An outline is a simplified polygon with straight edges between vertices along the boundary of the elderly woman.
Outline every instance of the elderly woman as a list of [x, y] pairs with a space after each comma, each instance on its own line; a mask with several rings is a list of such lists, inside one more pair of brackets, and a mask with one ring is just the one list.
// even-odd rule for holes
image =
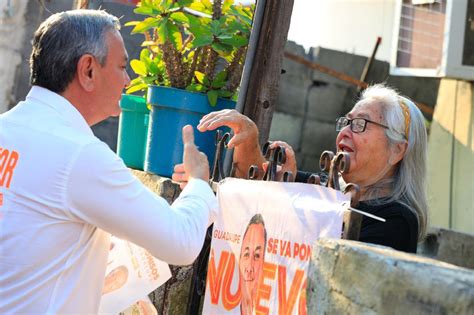
[[[382, 85], [375, 85], [366, 89], [354, 107], [347, 115], [336, 120], [336, 129], [339, 133], [336, 140], [337, 150], [349, 153], [351, 162], [349, 171], [341, 175], [345, 182], [358, 184], [361, 189], [361, 201], [359, 209], [386, 219], [385, 223], [367, 217], [363, 218], [360, 236], [360, 241], [384, 245], [407, 252], [416, 252], [417, 241], [422, 239], [425, 233], [427, 221], [427, 205], [425, 193], [426, 155], [427, 137], [422, 114], [412, 101], [400, 95], [392, 89]], [[237, 176], [245, 177], [250, 165], [264, 165], [265, 160], [261, 153], [258, 141], [258, 131], [255, 125], [249, 118], [232, 110], [218, 111], [203, 117], [198, 127], [199, 131], [213, 130], [221, 126], [229, 126], [235, 134], [228, 144], [230, 148], [235, 148], [234, 155]], [[278, 141], [271, 144], [286, 147], [287, 161], [281, 171], [290, 170], [295, 174], [297, 169], [294, 153], [290, 146], [284, 142]], [[297, 180], [305, 177], [303, 172], [297, 172]]]

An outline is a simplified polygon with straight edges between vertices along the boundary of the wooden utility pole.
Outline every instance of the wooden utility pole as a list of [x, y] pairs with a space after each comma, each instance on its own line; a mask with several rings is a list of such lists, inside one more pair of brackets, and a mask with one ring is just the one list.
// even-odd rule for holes
[[242, 112], [256, 123], [260, 133], [260, 144], [265, 143], [268, 139], [273, 114], [275, 107], [278, 94], [282, 60], [290, 23], [294, 0], [266, 0], [263, 16], [262, 24], [249, 80], [249, 85], [246, 96], [243, 110]]
[[89, 0], [75, 0], [74, 3], [73, 8], [76, 9], [86, 9], [88, 8]]

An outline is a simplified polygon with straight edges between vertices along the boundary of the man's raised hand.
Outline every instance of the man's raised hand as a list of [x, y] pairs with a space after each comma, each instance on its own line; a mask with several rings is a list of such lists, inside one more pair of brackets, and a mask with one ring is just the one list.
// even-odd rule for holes
[[172, 179], [180, 184], [180, 187], [183, 189], [191, 178], [198, 178], [207, 181], [209, 180], [209, 164], [206, 155], [198, 150], [194, 142], [194, 134], [192, 126], [187, 125], [182, 128], [182, 133], [184, 148], [183, 159], [183, 163], [175, 165], [173, 174], [172, 175]]

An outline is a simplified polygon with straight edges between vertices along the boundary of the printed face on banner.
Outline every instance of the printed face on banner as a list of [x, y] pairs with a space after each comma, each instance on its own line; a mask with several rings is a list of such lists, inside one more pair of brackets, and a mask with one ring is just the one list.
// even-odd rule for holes
[[219, 184], [218, 196], [220, 208], [219, 216], [214, 225], [208, 269], [203, 314], [306, 314], [306, 284], [312, 244], [320, 237], [340, 238], [341, 232], [343, 207], [340, 205], [350, 199], [334, 190], [318, 186], [305, 184], [252, 181], [230, 178]]
[[251, 220], [243, 236], [239, 260], [239, 275], [242, 293], [241, 304], [241, 314], [252, 314], [252, 312], [255, 308], [255, 298], [257, 294], [258, 285], [262, 278], [263, 272], [263, 266], [265, 253], [266, 235], [263, 218], [260, 214], [256, 214]]
[[[142, 299], [151, 292], [168, 280], [171, 276], [171, 272], [167, 264], [155, 258], [146, 250], [134, 244], [113, 236], [111, 238], [110, 249], [99, 310], [99, 314], [117, 314], [122, 311], [125, 314], [157, 314], [149, 311], [155, 309], [151, 303], [146, 303], [149, 299]], [[134, 312], [134, 310], [139, 310], [139, 312]]]
[[129, 272], [127, 267], [123, 265], [122, 265], [115, 268], [107, 274], [104, 281], [104, 285], [103, 287], [102, 294], [106, 294], [119, 289], [127, 282]]

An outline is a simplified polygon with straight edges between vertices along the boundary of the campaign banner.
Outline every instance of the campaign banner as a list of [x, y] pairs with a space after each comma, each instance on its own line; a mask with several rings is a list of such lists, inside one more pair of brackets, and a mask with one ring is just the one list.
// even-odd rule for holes
[[144, 249], [134, 244], [112, 236], [105, 278], [99, 310], [99, 314], [118, 314], [131, 306], [135, 305], [143, 310], [144, 314], [154, 314], [147, 300], [143, 298], [167, 281], [171, 276], [171, 272], [168, 264], [157, 259]]
[[309, 264], [313, 243], [319, 238], [341, 238], [344, 204], [350, 201], [350, 197], [336, 190], [316, 185], [293, 183], [254, 181], [232, 178], [227, 178], [219, 184], [218, 193], [220, 212], [213, 228], [210, 256], [209, 258], [203, 314], [306, 314], [306, 288]]

